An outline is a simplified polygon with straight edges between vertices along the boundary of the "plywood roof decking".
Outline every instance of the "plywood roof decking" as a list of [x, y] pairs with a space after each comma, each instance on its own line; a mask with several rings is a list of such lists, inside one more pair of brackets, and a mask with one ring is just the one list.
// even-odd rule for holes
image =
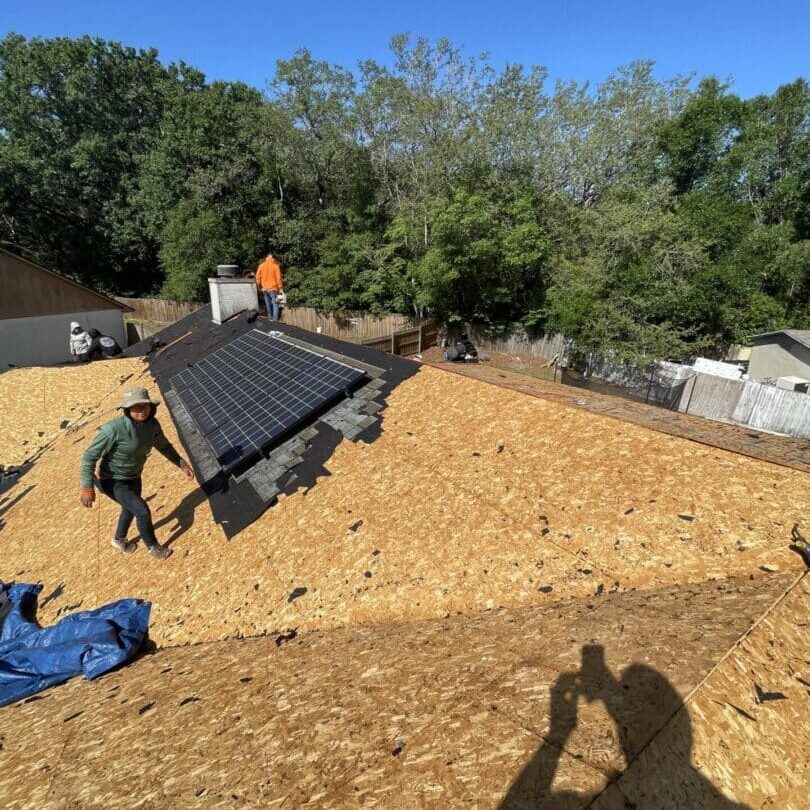
[[[84, 431], [59, 437], [24, 479], [27, 493], [5, 513], [0, 545], [5, 569], [18, 579], [40, 580], [60, 593], [41, 610], [46, 624], [73, 605], [89, 606], [136, 594], [155, 603], [151, 633], [158, 644], [176, 644], [297, 628], [302, 631], [348, 624], [413, 620], [504, 606], [512, 607], [618, 589], [655, 587], [749, 574], [756, 576], [801, 569], [801, 560], [787, 549], [792, 523], [806, 521], [810, 499], [809, 476], [437, 371], [426, 367], [393, 391], [384, 414], [382, 435], [371, 444], [342, 442], [325, 465], [331, 473], [310, 489], [284, 498], [231, 543], [226, 542], [199, 490], [157, 454], [148, 463], [144, 487], [164, 541], [173, 537], [174, 556], [167, 562], [155, 561], [142, 551], [125, 558], [108, 544], [118, 508], [103, 497], [91, 511], [80, 506], [76, 493], [80, 457], [98, 423], [109, 417], [121, 393], [112, 391]], [[177, 438], [167, 413], [161, 419], [168, 436]], [[307, 593], [290, 603], [291, 591], [303, 587]]]
[[[599, 588], [642, 587], [761, 571], [760, 566], [796, 568], [801, 561], [784, 549], [792, 522], [802, 520], [810, 500], [808, 479], [795, 472], [762, 465], [610, 420], [605, 420], [424, 368], [392, 394], [380, 438], [369, 446], [343, 443], [327, 464], [332, 473], [309, 492], [285, 498], [236, 541], [226, 545], [199, 493], [159, 456], [152, 460], [145, 481], [158, 522], [173, 516], [190, 527], [174, 542], [175, 556], [165, 564], [140, 556], [121, 558], [107, 542], [117, 509], [103, 498], [92, 512], [79, 506], [74, 489], [79, 459], [93, 429], [58, 439], [50, 453], [24, 479], [35, 488], [6, 514], [7, 529], [0, 538], [8, 566], [63, 592], [45, 607], [43, 621], [81, 600], [87, 605], [135, 594], [155, 601], [153, 636], [161, 643], [209, 640], [239, 633], [249, 635], [297, 626], [305, 628], [416, 618], [593, 593]], [[295, 587], [307, 587], [307, 594], [291, 604], [286, 600]], [[54, 508], [63, 515], [59, 532], [52, 531]], [[179, 521], [170, 519], [159, 533], [165, 539]], [[120, 395], [116, 391], [102, 407], [109, 411]], [[72, 552], [87, 547], [91, 562]], [[164, 428], [172, 435], [172, 424], [163, 414]]]
[[[810, 600], [810, 578], [806, 576], [737, 644], [611, 789], [593, 805], [593, 810], [625, 810], [628, 799], [639, 807], [653, 806], [662, 810], [679, 810], [686, 807], [706, 810], [717, 807], [715, 787], [743, 804], [734, 807], [805, 810], [810, 794], [810, 724], [807, 719], [810, 696], [810, 640], [807, 617]], [[768, 693], [784, 695], [781, 699], [757, 701], [756, 685]], [[690, 752], [693, 768], [683, 767]]]
[[[793, 522], [805, 523], [810, 505], [810, 476], [427, 367], [392, 390], [376, 441], [339, 444], [314, 488], [287, 496], [228, 544], [198, 490], [159, 456], [150, 459], [144, 481], [163, 541], [173, 536], [174, 557], [162, 564], [140, 551], [126, 558], [108, 545], [117, 509], [103, 498], [92, 511], [77, 504], [78, 462], [97, 425], [111, 416], [125, 382], [94, 403], [83, 430], [58, 435], [10, 495], [0, 533], [0, 578], [44, 581], [42, 621], [129, 595], [154, 601], [152, 637], [163, 648], [92, 684], [77, 680], [0, 711], [0, 794], [9, 806], [131, 806], [134, 795], [143, 807], [227, 805], [428, 807], [579, 808], [618, 810], [626, 795], [642, 802], [653, 787], [673, 809], [684, 795], [708, 810], [718, 790], [743, 802], [771, 793], [777, 806], [797, 810], [806, 781], [791, 752], [808, 750], [804, 681], [809, 683], [806, 578], [770, 610], [803, 568], [787, 547]], [[634, 760], [628, 770], [617, 727], [600, 702], [579, 701], [579, 724], [562, 744], [552, 709], [559, 676], [578, 670], [588, 644], [601, 644], [614, 677], [643, 661], [686, 697], [694, 745], [691, 749], [673, 694], [654, 673], [627, 691]], [[752, 706], [752, 681], [789, 699]], [[279, 647], [273, 635], [293, 626], [300, 635]], [[147, 367], [133, 360], [138, 383], [149, 383]], [[171, 439], [177, 436], [165, 410], [160, 419]], [[734, 643], [766, 612], [747, 639]], [[624, 775], [600, 795], [617, 770]], [[750, 767], [761, 750], [763, 768]], [[293, 589], [308, 591], [290, 602]]]
[[530, 365], [526, 373], [514, 370], [500, 360], [492, 363], [466, 364], [443, 362], [439, 350], [431, 349], [425, 355], [434, 366], [443, 370], [591, 412], [600, 414], [717, 448], [810, 473], [810, 440], [763, 432], [757, 429], [712, 420], [598, 392], [552, 382], [532, 376]]
[[[123, 378], [143, 373], [143, 364], [135, 360], [119, 360], [112, 362], [96, 362], [68, 368], [40, 367], [10, 370], [0, 374], [0, 404], [2, 411], [0, 422], [0, 464], [7, 466], [18, 465], [49, 443], [62, 430], [77, 425], [98, 401], [112, 390], [120, 390]], [[67, 422], [66, 428], [61, 428], [62, 422]]]
[[[270, 639], [238, 640], [162, 650], [92, 683], [76, 680], [0, 712], [0, 781], [8, 807], [163, 807], [167, 806], [364, 807], [395, 808], [469, 806], [559, 810], [565, 790], [576, 798], [563, 806], [583, 808], [624, 765], [616, 721], [594, 703], [579, 700], [579, 724], [560, 750], [547, 724], [559, 677], [580, 669], [583, 645], [602, 643], [610, 673], [617, 679], [635, 662], [644, 661], [650, 668], [627, 689], [606, 681], [602, 689], [623, 700], [621, 722], [631, 729], [631, 751], [640, 751], [667, 733], [667, 721], [678, 709], [677, 694], [686, 695], [710, 674], [719, 650], [728, 649], [773, 605], [792, 579], [783, 577], [764, 581], [747, 579], [642, 593], [612, 594], [593, 601], [569, 600], [527, 608], [382, 627], [356, 627], [313, 633], [279, 647]], [[671, 749], [662, 775], [688, 766], [690, 752]], [[697, 713], [693, 724], [698, 745], [719, 730]], [[553, 770], [554, 780], [526, 779], [526, 768], [539, 761]], [[717, 774], [709, 763], [706, 771], [719, 791], [736, 787], [730, 774]], [[787, 671], [769, 672], [768, 687], [791, 690]], [[807, 638], [790, 638], [799, 645], [793, 657], [807, 653]], [[802, 697], [793, 690], [790, 695], [796, 712]], [[787, 795], [777, 780], [774, 800]], [[777, 762], [771, 778], [786, 772]], [[794, 731], [791, 742], [807, 744]]]

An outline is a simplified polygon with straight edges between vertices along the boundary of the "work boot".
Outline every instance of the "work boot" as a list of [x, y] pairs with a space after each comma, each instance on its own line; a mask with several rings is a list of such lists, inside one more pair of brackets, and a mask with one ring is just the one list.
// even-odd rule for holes
[[154, 544], [147, 546], [149, 553], [156, 558], [164, 560], [171, 556], [172, 550], [167, 546], [161, 546], [158, 544]]
[[119, 538], [113, 537], [111, 545], [118, 550], [126, 554], [129, 554], [135, 551], [137, 546], [137, 542]]

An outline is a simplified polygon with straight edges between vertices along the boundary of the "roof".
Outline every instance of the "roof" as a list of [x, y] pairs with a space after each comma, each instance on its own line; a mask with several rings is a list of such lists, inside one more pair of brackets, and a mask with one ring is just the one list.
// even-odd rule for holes
[[788, 336], [796, 342], [810, 349], [810, 330], [799, 330], [787, 329], [785, 330], [778, 330], [754, 335], [749, 339], [752, 341], [764, 338], [772, 337], [783, 334]]
[[[37, 315], [49, 314], [55, 302], [49, 300], [40, 294], [28, 295], [20, 287], [19, 268], [45, 277], [51, 285], [56, 284], [72, 292], [67, 309], [63, 308], [55, 310], [61, 312], [82, 312], [80, 299], [96, 302], [94, 309], [100, 309], [99, 304], [103, 304], [105, 309], [118, 309], [122, 311], [133, 311], [131, 307], [60, 274], [36, 264], [0, 247], [0, 274], [7, 293], [3, 299], [3, 305], [0, 309], [0, 318], [27, 317]], [[8, 272], [5, 278], [3, 271], [8, 269], [3, 264], [13, 265], [13, 272]]]
[[[160, 456], [150, 457], [143, 483], [161, 538], [176, 552], [164, 563], [139, 551], [125, 558], [108, 544], [117, 508], [104, 498], [91, 511], [81, 507], [71, 486], [82, 453], [98, 425], [111, 417], [124, 386], [155, 385], [161, 362], [181, 361], [171, 347], [147, 366], [138, 357], [107, 362], [127, 380], [110, 386], [54, 434], [40, 437], [39, 458], [0, 501], [0, 559], [16, 579], [46, 584], [38, 618], [44, 626], [73, 611], [136, 595], [153, 603], [150, 635], [157, 650], [94, 682], [77, 680], [0, 711], [3, 763], [0, 790], [10, 806], [124, 805], [136, 790], [145, 807], [225, 802], [269, 806], [380, 806], [584, 807], [603, 789], [595, 809], [622, 807], [615, 793], [648, 807], [650, 790], [663, 797], [656, 807], [719, 806], [719, 790], [751, 806], [799, 807], [809, 728], [801, 722], [810, 639], [805, 631], [807, 586], [799, 557], [786, 549], [792, 525], [806, 526], [809, 475], [414, 363], [386, 395], [377, 435], [331, 445], [307, 485], [290, 490], [228, 542], [206, 496]], [[602, 646], [609, 674], [593, 669], [593, 645]], [[164, 410], [160, 421], [172, 442], [179, 441], [177, 426]], [[30, 403], [11, 397], [7, 422]], [[756, 686], [786, 699], [758, 703]], [[566, 709], [580, 689], [575, 729]]]
[[[418, 372], [419, 365], [396, 356], [381, 353], [362, 345], [344, 342], [285, 324], [256, 318], [249, 313], [230, 319], [224, 326], [212, 322], [210, 305], [206, 305], [147, 339], [127, 349], [125, 355], [135, 357], [144, 355], [157, 340], [166, 349], [148, 357], [151, 373], [171, 411], [180, 436], [207, 496], [215, 518], [230, 539], [252, 523], [282, 494], [291, 494], [301, 487], [310, 487], [318, 477], [327, 474], [322, 465], [343, 438], [356, 442], [373, 442], [380, 434], [380, 421], [388, 396], [402, 382]], [[199, 438], [197, 427], [173, 388], [172, 380], [176, 374], [257, 327], [260, 331], [280, 333], [286, 339], [365, 370], [370, 381], [351, 397], [331, 407], [240, 475], [225, 477], [207, 444]]]
[[[471, 807], [534, 810], [635, 807], [668, 810], [771, 806], [798, 810], [805, 806], [808, 732], [805, 687], [792, 673], [805, 673], [807, 580], [792, 587], [784, 578], [703, 583], [692, 587], [607, 595], [590, 601], [564, 600], [546, 606], [305, 634], [278, 646], [272, 637], [164, 648], [90, 684], [78, 679], [0, 711], [4, 766], [0, 783], [7, 807], [125, 806], [134, 794], [145, 807], [230, 805], [238, 807]], [[566, 717], [557, 710], [591, 640], [599, 639], [613, 680], [586, 669], [582, 686], [600, 690], [603, 701], [579, 700], [579, 725], [564, 738]], [[786, 699], [758, 703], [754, 682]], [[722, 793], [745, 805], [732, 805]]]

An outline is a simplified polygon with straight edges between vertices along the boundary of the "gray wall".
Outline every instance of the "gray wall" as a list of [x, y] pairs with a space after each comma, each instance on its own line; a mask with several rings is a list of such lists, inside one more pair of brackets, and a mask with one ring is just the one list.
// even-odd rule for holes
[[810, 350], [786, 335], [775, 336], [770, 342], [753, 346], [748, 370], [749, 379], [758, 381], [786, 376], [798, 376], [810, 380]]
[[69, 339], [69, 326], [71, 321], [78, 321], [85, 329], [94, 328], [116, 339], [123, 349], [127, 346], [122, 310], [117, 309], [103, 311], [83, 312], [22, 318], [0, 319], [0, 372], [7, 370], [10, 363], [16, 366], [49, 365], [70, 362]]

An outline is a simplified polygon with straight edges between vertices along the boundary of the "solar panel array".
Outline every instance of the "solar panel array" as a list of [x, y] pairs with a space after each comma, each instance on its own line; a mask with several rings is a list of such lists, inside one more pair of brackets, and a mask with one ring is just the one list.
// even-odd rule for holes
[[222, 468], [227, 471], [267, 448], [280, 438], [288, 434], [323, 408], [340, 397], [365, 377], [363, 371], [258, 330], [253, 330], [227, 344], [173, 377], [171, 384], [211, 446]]

